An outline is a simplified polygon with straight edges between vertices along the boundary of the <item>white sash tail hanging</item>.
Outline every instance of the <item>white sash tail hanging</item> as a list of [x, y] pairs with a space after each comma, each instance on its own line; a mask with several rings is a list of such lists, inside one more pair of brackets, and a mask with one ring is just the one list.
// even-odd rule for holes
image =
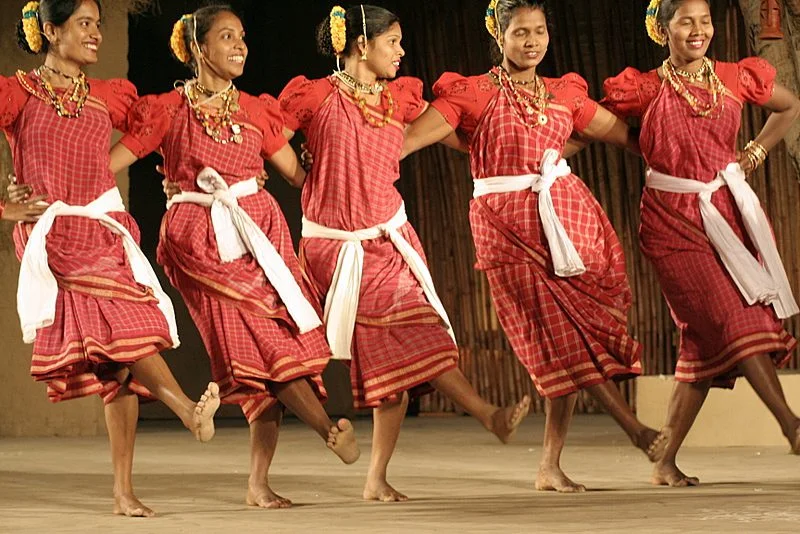
[[[708, 238], [748, 304], [760, 303], [773, 306], [778, 317], [783, 319], [796, 314], [800, 311], [792, 293], [785, 270], [778, 252], [769, 222], [756, 194], [747, 182], [746, 177], [738, 163], [730, 163], [725, 170], [720, 170], [713, 181], [706, 183], [695, 180], [670, 176], [651, 169], [647, 171], [646, 186], [659, 191], [698, 195], [701, 217]], [[711, 200], [712, 194], [726, 185], [734, 198], [746, 230], [762, 259], [763, 264], [754, 257], [733, 230]]]
[[548, 244], [555, 273], [561, 277], [569, 277], [583, 274], [587, 269], [568, 235], [555, 210], [550, 189], [557, 179], [571, 174], [571, 168], [555, 149], [548, 149], [544, 152], [540, 167], [540, 174], [492, 177], [474, 180], [474, 199], [485, 195], [530, 190], [538, 194], [538, 202], [539, 214]]

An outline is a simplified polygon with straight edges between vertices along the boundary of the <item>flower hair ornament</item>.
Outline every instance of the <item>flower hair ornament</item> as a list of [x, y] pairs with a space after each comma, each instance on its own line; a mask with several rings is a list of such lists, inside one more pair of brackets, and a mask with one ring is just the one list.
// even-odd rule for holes
[[330, 13], [330, 29], [332, 46], [336, 57], [337, 66], [337, 70], [341, 70], [340, 63], [341, 56], [345, 49], [346, 43], [346, 13], [345, 9], [338, 5], [333, 7]]
[[191, 59], [190, 51], [187, 49], [184, 37], [186, 25], [192, 18], [193, 14], [185, 14], [174, 24], [170, 40], [170, 47], [176, 58], [184, 64], [189, 64]]
[[667, 40], [661, 29], [657, 19], [662, 0], [651, 0], [647, 8], [646, 13], [645, 24], [648, 35], [652, 40], [661, 46], [666, 46]]
[[36, 1], [26, 3], [22, 10], [22, 23], [26, 42], [31, 51], [38, 54], [42, 50], [43, 44], [42, 35], [39, 22], [39, 7], [40, 3]]

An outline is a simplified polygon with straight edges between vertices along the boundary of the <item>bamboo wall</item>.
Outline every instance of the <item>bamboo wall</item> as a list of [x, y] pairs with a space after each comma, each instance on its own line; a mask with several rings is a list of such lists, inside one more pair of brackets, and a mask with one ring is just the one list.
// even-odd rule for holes
[[[436, 146], [411, 157], [404, 165], [400, 186], [431, 263], [432, 274], [452, 320], [460, 346], [461, 368], [485, 398], [504, 405], [534, 391], [529, 376], [517, 361], [497, 321], [484, 274], [473, 270], [474, 252], [468, 221], [468, 203], [471, 196], [471, 178], [466, 157]], [[569, 161], [574, 171], [585, 180], [607, 212], [624, 246], [634, 301], [630, 316], [630, 330], [643, 344], [645, 374], [671, 374], [674, 370], [678, 338], [650, 264], [645, 261], [638, 247], [639, 202], [644, 180], [642, 161], [608, 146], [593, 145]], [[552, 34], [548, 57], [542, 69], [545, 76], [575, 71], [586, 77], [592, 95], [600, 99], [603, 80], [630, 65], [646, 71], [655, 67], [666, 57], [664, 51], [648, 40], [643, 27], [643, 14], [647, 2], [607, 0], [565, 0], [551, 3]], [[441, 72], [449, 70], [469, 75], [485, 72], [490, 66], [488, 59], [489, 37], [483, 27], [484, 1], [444, 0], [433, 3], [412, 0], [402, 14], [410, 71], [423, 78], [429, 88]], [[792, 286], [800, 289], [800, 220], [794, 216], [800, 203], [800, 186], [783, 143], [771, 153], [768, 163], [750, 181], [770, 214]], [[737, 1], [712, 0], [716, 34], [710, 56], [732, 62], [752, 54]], [[744, 112], [740, 143], [753, 139], [765, 120], [764, 112], [748, 107]], [[455, 411], [455, 406], [437, 394], [421, 399], [420, 410], [426, 412]], [[579, 401], [578, 412], [593, 412], [599, 408], [586, 396]], [[795, 317], [787, 326], [795, 336], [800, 335], [800, 321]], [[634, 383], [626, 383], [623, 390], [632, 402]], [[535, 410], [542, 411], [542, 401], [536, 397]], [[796, 354], [790, 368], [798, 369]]]

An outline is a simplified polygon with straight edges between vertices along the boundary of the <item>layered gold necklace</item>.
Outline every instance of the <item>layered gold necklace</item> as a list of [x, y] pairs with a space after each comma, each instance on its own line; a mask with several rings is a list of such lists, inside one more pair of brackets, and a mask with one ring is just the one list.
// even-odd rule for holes
[[[393, 116], [394, 112], [394, 99], [385, 81], [380, 81], [373, 84], [369, 84], [362, 82], [343, 70], [338, 70], [334, 72], [333, 76], [353, 92], [353, 96], [363, 116], [370, 126], [378, 128], [382, 128], [388, 124]], [[379, 95], [379, 103], [384, 104], [382, 119], [376, 119], [368, 108], [365, 94], [370, 95]]]
[[[81, 114], [89, 94], [89, 84], [83, 71], [76, 77], [65, 74], [54, 68], [43, 65], [34, 71], [41, 91], [37, 91], [28, 84], [25, 74], [19, 70], [17, 76], [18, 80], [29, 93], [50, 105], [55, 109], [59, 117], [72, 118], [78, 118]], [[66, 89], [63, 94], [59, 95], [50, 82], [42, 74], [43, 70], [70, 80], [70, 84]]]
[[[703, 65], [694, 73], [676, 68], [668, 58], [664, 62], [662, 66], [664, 77], [675, 91], [689, 104], [696, 116], [707, 118], [718, 118], [724, 108], [724, 98], [725, 86], [714, 70], [713, 63], [707, 57], [703, 57]], [[711, 98], [711, 102], [707, 104], [700, 102], [685, 85], [683, 78], [692, 83], [707, 83]]]
[[[517, 119], [530, 128], [546, 125], [549, 121], [546, 113], [548, 106], [548, 94], [546, 86], [542, 78], [537, 73], [532, 80], [524, 81], [514, 80], [506, 69], [502, 65], [490, 71], [490, 75], [511, 102], [511, 107]], [[518, 85], [526, 88], [519, 90]]]
[[[201, 124], [206, 134], [216, 142], [224, 145], [230, 143], [240, 144], [243, 142], [242, 127], [233, 120], [233, 115], [239, 111], [238, 92], [232, 82], [222, 91], [214, 92], [206, 88], [196, 80], [185, 83], [185, 91], [188, 102], [197, 119]], [[216, 98], [222, 100], [222, 105], [218, 110], [210, 111], [206, 105]]]

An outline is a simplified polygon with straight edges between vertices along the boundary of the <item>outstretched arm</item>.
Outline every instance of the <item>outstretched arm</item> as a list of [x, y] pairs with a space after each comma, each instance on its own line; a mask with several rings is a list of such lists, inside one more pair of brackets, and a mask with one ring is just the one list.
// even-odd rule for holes
[[425, 112], [406, 128], [404, 145], [401, 158], [404, 158], [410, 154], [438, 142], [443, 142], [448, 146], [461, 150], [465, 148], [465, 144], [457, 135], [454, 128], [447, 122], [442, 114], [432, 106], [428, 106]]
[[[297, 188], [302, 188], [307, 174], [301, 165], [293, 148], [288, 144], [286, 144], [269, 158], [270, 163], [291, 185]], [[288, 131], [284, 127], [284, 134]]]
[[595, 115], [589, 124], [580, 134], [580, 136], [589, 140], [605, 142], [628, 150], [637, 155], [641, 155], [638, 136], [638, 130], [632, 128], [625, 122], [601, 106], [599, 106]]
[[137, 161], [139, 158], [124, 145], [122, 143], [118, 143], [110, 150], [110, 168], [112, 173], [115, 174], [125, 169]]

